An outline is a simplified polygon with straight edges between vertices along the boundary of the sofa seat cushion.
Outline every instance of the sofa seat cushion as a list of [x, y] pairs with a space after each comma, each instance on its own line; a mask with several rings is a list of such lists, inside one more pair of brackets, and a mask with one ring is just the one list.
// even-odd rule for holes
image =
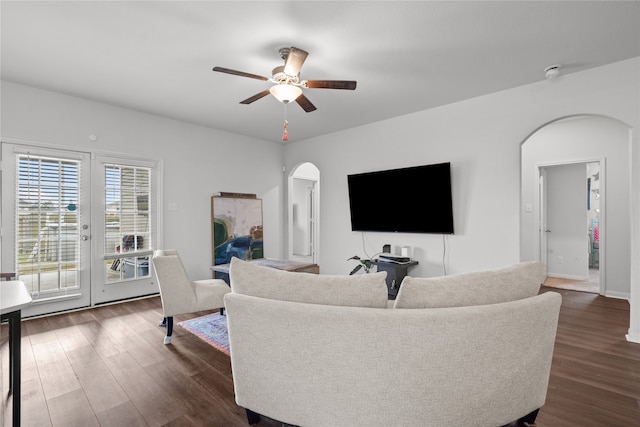
[[388, 294], [386, 283], [386, 272], [382, 272], [357, 275], [326, 275], [285, 271], [257, 265], [232, 257], [229, 274], [231, 290], [235, 293], [276, 300], [316, 304], [327, 305], [379, 308], [387, 308]]
[[508, 267], [494, 270], [459, 274], [432, 278], [418, 278], [407, 276], [403, 280], [395, 301], [394, 308], [431, 308], [469, 306], [499, 303], [521, 299], [537, 295], [541, 285], [546, 277], [546, 266], [540, 262], [524, 262]]

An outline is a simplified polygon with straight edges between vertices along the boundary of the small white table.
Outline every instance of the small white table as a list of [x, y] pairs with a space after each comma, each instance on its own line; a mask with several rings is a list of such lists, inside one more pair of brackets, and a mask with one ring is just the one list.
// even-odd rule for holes
[[21, 385], [21, 310], [32, 303], [32, 299], [23, 282], [18, 280], [12, 281], [4, 281], [0, 282], [0, 319], [4, 320], [8, 319], [9, 331], [9, 394], [13, 396], [13, 426], [20, 427]]

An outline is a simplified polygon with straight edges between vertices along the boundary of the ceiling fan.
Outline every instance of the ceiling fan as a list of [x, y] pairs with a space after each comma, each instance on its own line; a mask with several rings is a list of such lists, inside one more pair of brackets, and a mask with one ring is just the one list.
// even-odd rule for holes
[[273, 69], [271, 78], [217, 66], [213, 68], [213, 71], [219, 72], [271, 82], [276, 84], [270, 88], [248, 98], [240, 102], [240, 104], [250, 104], [270, 94], [284, 104], [295, 101], [308, 113], [317, 109], [302, 92], [302, 88], [338, 89], [349, 90], [355, 90], [357, 81], [335, 80], [300, 80], [299, 72], [309, 53], [296, 47], [284, 47], [279, 50], [281, 58], [285, 61], [283, 66], [279, 66]]

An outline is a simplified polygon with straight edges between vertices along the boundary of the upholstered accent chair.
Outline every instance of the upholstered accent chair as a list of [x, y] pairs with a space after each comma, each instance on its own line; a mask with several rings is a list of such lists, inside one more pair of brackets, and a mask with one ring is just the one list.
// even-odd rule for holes
[[177, 315], [215, 309], [220, 309], [221, 314], [224, 314], [224, 295], [230, 292], [230, 287], [221, 279], [210, 279], [191, 281], [176, 250], [155, 250], [152, 259], [153, 268], [160, 291], [164, 316], [159, 325], [167, 328], [164, 344], [170, 344], [172, 340], [173, 324], [173, 317]]

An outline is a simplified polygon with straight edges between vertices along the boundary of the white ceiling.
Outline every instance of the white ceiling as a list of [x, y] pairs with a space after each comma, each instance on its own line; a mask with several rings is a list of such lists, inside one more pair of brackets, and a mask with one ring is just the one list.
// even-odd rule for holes
[[304, 93], [318, 109], [307, 114], [295, 103], [287, 107], [289, 143], [543, 80], [545, 66], [561, 64], [564, 75], [640, 55], [640, 1], [321, 1], [317, 2], [229, 1], [0, 1], [1, 30], [1, 79], [85, 98], [265, 140], [280, 141], [285, 107], [270, 95], [247, 106], [238, 102], [269, 87], [270, 83], [211, 71], [214, 65], [270, 77], [272, 68], [283, 64], [278, 54], [279, 47], [296, 46], [310, 53], [301, 70], [301, 79], [358, 80], [357, 90], [304, 89]]

